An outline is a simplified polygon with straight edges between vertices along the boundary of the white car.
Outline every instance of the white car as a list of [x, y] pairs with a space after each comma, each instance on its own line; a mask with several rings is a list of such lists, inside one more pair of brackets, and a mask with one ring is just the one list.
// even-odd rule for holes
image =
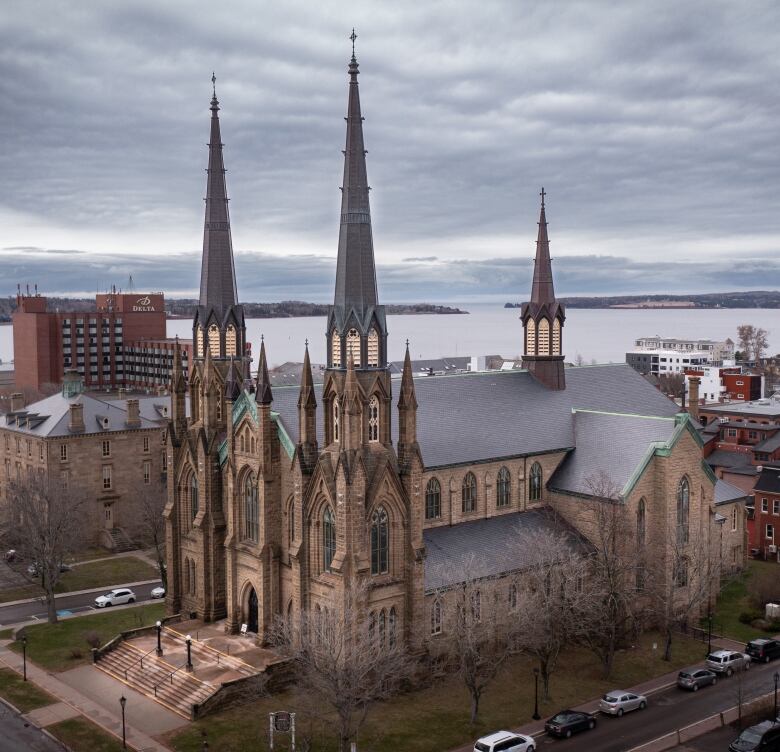
[[645, 709], [647, 705], [647, 697], [624, 690], [612, 690], [604, 695], [600, 701], [599, 706], [600, 711], [604, 713], [620, 717], [626, 712], [638, 709], [641, 710]]
[[136, 602], [136, 597], [132, 590], [125, 588], [119, 588], [100, 596], [95, 599], [95, 606], [99, 608]]
[[164, 587], [158, 586], [151, 590], [150, 595], [151, 599], [161, 599], [165, 597], [166, 591]]
[[719, 650], [711, 653], [707, 656], [706, 663], [707, 668], [717, 673], [722, 673], [730, 677], [736, 670], [746, 670], [750, 668], [751, 658], [749, 655], [738, 652], [723, 650]]
[[534, 752], [535, 748], [535, 743], [532, 737], [521, 734], [517, 734], [507, 731], [499, 731], [479, 739], [474, 746], [474, 752]]

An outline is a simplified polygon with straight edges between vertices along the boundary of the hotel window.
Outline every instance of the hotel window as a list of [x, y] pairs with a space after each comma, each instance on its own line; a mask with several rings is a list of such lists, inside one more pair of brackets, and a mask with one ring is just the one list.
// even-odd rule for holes
[[541, 356], [545, 356], [550, 354], [550, 326], [549, 322], [546, 318], [542, 318], [539, 323], [538, 340], [538, 347], [537, 354]]
[[208, 341], [209, 347], [212, 357], [221, 357], [220, 344], [220, 335], [218, 327], [214, 324], [211, 324], [208, 329]]
[[536, 355], [535, 346], [536, 328], [534, 319], [529, 319], [526, 326], [526, 345], [525, 350], [527, 355]]
[[66, 444], [61, 444], [60, 447], [60, 457], [61, 461], [67, 461], [68, 459], [68, 448]]
[[367, 342], [368, 355], [367, 356], [367, 365], [371, 367], [377, 367], [379, 364], [379, 336], [375, 328], [372, 327], [369, 331]]
[[762, 513], [768, 513], [768, 499], [766, 498], [762, 498], [761, 501], [761, 509]]
[[773, 503], [773, 515], [780, 515], [780, 500], [774, 498]]
[[372, 396], [369, 402], [368, 410], [369, 418], [368, 422], [369, 438], [369, 442], [378, 442], [379, 416], [379, 402], [377, 396]]
[[347, 364], [350, 356], [351, 356], [356, 368], [361, 366], [360, 336], [355, 328], [349, 330], [346, 340]]
[[151, 464], [148, 460], [143, 463], [143, 480], [144, 484], [149, 485], [151, 480]]
[[235, 325], [230, 324], [227, 328], [226, 333], [226, 356], [237, 355], [237, 339]]
[[551, 355], [561, 355], [561, 327], [560, 320], [556, 318], [553, 322], [552, 337], [552, 348]]
[[106, 457], [110, 456], [110, 441], [108, 440], [103, 440], [102, 443], [102, 457]]
[[102, 471], [102, 482], [104, 490], [108, 490], [112, 488], [112, 470], [111, 466], [103, 466]]
[[148, 436], [144, 436], [143, 439], [143, 452], [149, 452], [150, 448], [150, 441]]
[[331, 338], [331, 363], [333, 367], [341, 367], [341, 339], [338, 331], [334, 328]]
[[766, 538], [770, 540], [774, 540], [774, 528], [773, 524], [767, 524], [766, 527]]

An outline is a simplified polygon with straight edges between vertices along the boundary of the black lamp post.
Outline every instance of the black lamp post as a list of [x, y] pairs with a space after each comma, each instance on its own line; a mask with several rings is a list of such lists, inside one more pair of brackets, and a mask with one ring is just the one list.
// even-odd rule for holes
[[187, 662], [186, 667], [188, 671], [192, 671], [193, 667], [191, 656], [191, 646], [192, 640], [191, 635], [187, 634], [185, 640], [187, 648]]
[[207, 739], [207, 732], [204, 730], [202, 730], [202, 752], [208, 752], [209, 748], [209, 745]]
[[126, 731], [125, 712], [125, 708], [127, 700], [124, 696], [121, 696], [119, 701], [120, 703], [122, 715], [122, 744], [124, 749], [128, 748], [127, 747], [126, 740]]
[[774, 672], [774, 713], [773, 720], [777, 720], [778, 714], [778, 684], [780, 681], [780, 672]]
[[158, 620], [156, 623], [157, 635], [157, 644], [156, 653], [158, 657], [163, 655], [161, 644], [161, 638], [162, 622]]
[[538, 690], [539, 668], [535, 666], [534, 670], [535, 686], [535, 706], [533, 716], [532, 715], [533, 720], [540, 720], [540, 717], [538, 707]]
[[26, 683], [27, 679], [26, 660], [26, 656], [27, 638], [24, 634], [21, 639], [22, 644], [23, 658], [23, 679]]

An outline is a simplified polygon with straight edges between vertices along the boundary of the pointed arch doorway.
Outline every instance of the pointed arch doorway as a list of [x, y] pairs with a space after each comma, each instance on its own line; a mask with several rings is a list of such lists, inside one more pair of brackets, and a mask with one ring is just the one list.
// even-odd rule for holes
[[255, 589], [250, 586], [247, 599], [247, 611], [246, 615], [247, 631], [253, 633], [258, 633], [258, 598]]

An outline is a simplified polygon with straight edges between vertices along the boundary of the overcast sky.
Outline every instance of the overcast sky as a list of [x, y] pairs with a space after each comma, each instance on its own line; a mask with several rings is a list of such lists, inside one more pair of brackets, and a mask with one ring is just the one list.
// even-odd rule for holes
[[171, 295], [194, 294], [198, 286], [212, 70], [216, 70], [240, 297], [245, 300], [329, 299], [333, 290], [351, 27], [355, 25], [380, 291], [385, 302], [408, 300], [462, 301], [494, 295], [523, 300], [529, 284], [540, 188], [545, 185], [557, 287], [562, 294], [763, 289], [780, 287], [780, 5], [775, 1], [528, 2], [521, 0], [352, 2], [227, 0], [221, 3], [134, 0], [105, 3], [26, 0], [0, 18], [0, 250], [1, 295], [11, 294], [17, 282], [37, 282], [43, 292], [93, 292], [112, 283], [123, 286], [132, 272], [137, 288], [161, 288]]

